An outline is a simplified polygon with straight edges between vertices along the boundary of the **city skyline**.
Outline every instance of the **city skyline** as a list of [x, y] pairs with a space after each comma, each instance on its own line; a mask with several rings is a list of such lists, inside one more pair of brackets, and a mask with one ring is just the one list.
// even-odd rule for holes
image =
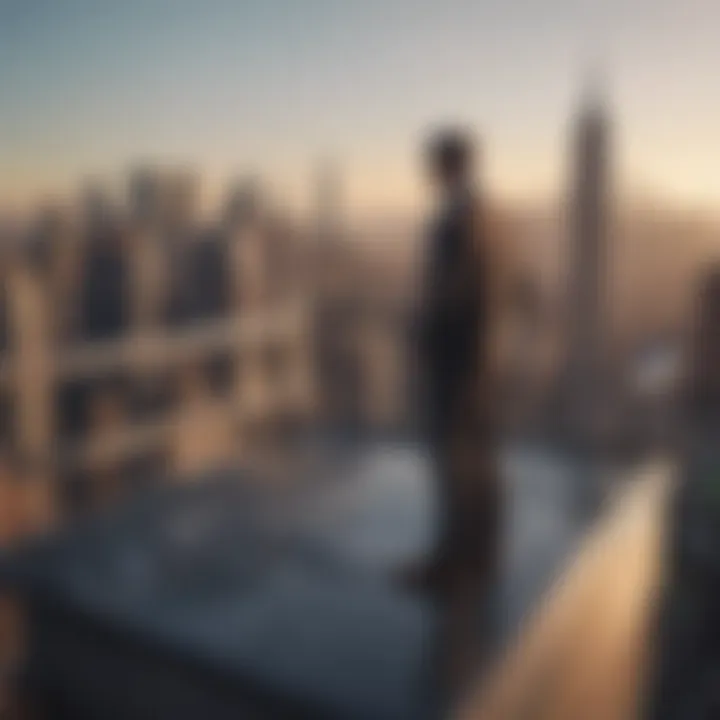
[[208, 199], [216, 201], [231, 176], [248, 171], [263, 174], [292, 205], [310, 206], [317, 158], [332, 156], [341, 168], [349, 211], [416, 207], [424, 191], [417, 149], [427, 128], [448, 118], [474, 127], [485, 143], [488, 182], [501, 196], [542, 201], [564, 195], [568, 180], [567, 135], [591, 67], [600, 67], [618, 136], [620, 186], [650, 192], [677, 203], [709, 207], [720, 205], [720, 187], [713, 177], [720, 151], [714, 143], [720, 104], [709, 69], [720, 61], [713, 30], [720, 21], [720, 7], [710, 1], [605, 3], [603, 7], [566, 0], [527, 3], [522, 9], [458, 0], [442, 4], [396, 0], [380, 3], [269, 0], [263, 3], [197, 2], [190, 0], [113, 3], [70, 0], [61, 4], [38, 0], [32, 4], [6, 0], [0, 4], [0, 57], [3, 103], [0, 112], [0, 141], [6, 161], [0, 168], [0, 207], [30, 204], [49, 194], [69, 194], [86, 175], [111, 176], [137, 160], [190, 164], [203, 174]]

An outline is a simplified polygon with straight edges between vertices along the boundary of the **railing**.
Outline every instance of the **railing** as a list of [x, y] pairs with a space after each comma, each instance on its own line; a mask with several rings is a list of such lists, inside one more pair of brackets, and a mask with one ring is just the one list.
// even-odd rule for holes
[[[56, 380], [90, 379], [103, 376], [114, 371], [135, 371], [158, 370], [182, 363], [200, 360], [212, 354], [231, 351], [287, 339], [293, 336], [305, 337], [305, 323], [307, 308], [294, 302], [282, 306], [242, 317], [202, 322], [190, 327], [156, 334], [132, 334], [108, 341], [82, 343], [61, 352], [54, 361], [51, 371]], [[7, 351], [0, 359], [0, 386], [11, 387], [15, 381], [19, 359]]]

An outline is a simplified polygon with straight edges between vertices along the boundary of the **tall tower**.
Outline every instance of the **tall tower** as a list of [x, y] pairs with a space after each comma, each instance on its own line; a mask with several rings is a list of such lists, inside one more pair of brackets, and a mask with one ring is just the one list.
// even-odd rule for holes
[[602, 380], [605, 350], [605, 322], [607, 307], [605, 292], [608, 268], [609, 160], [609, 126], [604, 107], [596, 88], [592, 86], [581, 108], [574, 131], [572, 182], [569, 215], [569, 278], [568, 309], [569, 313], [567, 370], [568, 374], [568, 429], [574, 445], [580, 449], [591, 451], [597, 447], [602, 397]]
[[260, 305], [267, 300], [268, 260], [264, 202], [260, 181], [256, 178], [249, 177], [237, 181], [230, 190], [224, 212], [224, 218], [226, 237], [229, 243], [228, 253], [232, 269], [233, 287], [233, 307], [236, 312]]
[[334, 162], [325, 161], [319, 165], [315, 180], [315, 247], [311, 270], [313, 290], [323, 298], [323, 304], [338, 304], [339, 296], [347, 293], [349, 280], [347, 262], [347, 248], [343, 247], [344, 232], [342, 212], [342, 191], [340, 174], [337, 166]]
[[162, 200], [162, 184], [159, 172], [154, 168], [147, 166], [139, 166], [132, 171], [128, 182], [128, 199], [132, 218], [135, 223], [144, 226], [156, 226], [160, 219]]
[[337, 243], [342, 233], [341, 207], [342, 201], [342, 190], [339, 169], [334, 163], [326, 161], [320, 165], [316, 181], [317, 223], [318, 238], [322, 246], [332, 245]]
[[234, 229], [242, 225], [257, 222], [262, 211], [262, 193], [259, 179], [252, 176], [235, 180], [229, 191], [224, 209], [224, 220], [228, 229]]
[[315, 349], [321, 423], [331, 438], [350, 437], [357, 425], [360, 387], [358, 375], [357, 328], [353, 298], [355, 268], [351, 266], [348, 248], [343, 244], [344, 236], [342, 205], [342, 187], [339, 169], [334, 162], [325, 161], [319, 165], [315, 179], [316, 249], [312, 270], [315, 301]]

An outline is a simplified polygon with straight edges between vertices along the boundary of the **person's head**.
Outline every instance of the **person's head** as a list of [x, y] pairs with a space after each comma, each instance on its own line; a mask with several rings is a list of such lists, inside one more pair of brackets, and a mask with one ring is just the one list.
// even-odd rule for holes
[[427, 145], [427, 163], [431, 178], [441, 189], [451, 189], [468, 183], [472, 178], [474, 170], [475, 152], [474, 144], [469, 134], [461, 130], [451, 129], [437, 132], [431, 137]]

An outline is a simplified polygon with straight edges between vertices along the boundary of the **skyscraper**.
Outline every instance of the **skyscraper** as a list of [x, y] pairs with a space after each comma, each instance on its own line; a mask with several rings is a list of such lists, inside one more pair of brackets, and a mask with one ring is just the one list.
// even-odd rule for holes
[[90, 232], [95, 232], [110, 223], [115, 213], [115, 209], [106, 187], [97, 179], [91, 178], [86, 181], [82, 189], [80, 201], [80, 206], [84, 221]]
[[164, 179], [165, 211], [166, 215], [165, 222], [169, 228], [181, 231], [189, 231], [194, 225], [199, 204], [199, 183], [198, 178], [194, 172], [187, 168], [176, 168], [166, 174]]
[[131, 216], [135, 222], [145, 224], [157, 223], [161, 214], [162, 197], [161, 179], [157, 170], [150, 167], [143, 166], [134, 169], [131, 173], [128, 184], [128, 196]]
[[609, 125], [603, 105], [596, 89], [592, 88], [581, 108], [574, 131], [572, 182], [569, 215], [569, 258], [567, 377], [566, 423], [573, 443], [577, 449], [591, 451], [597, 447], [603, 391], [601, 387], [605, 352], [605, 323], [607, 304], [605, 292], [608, 263], [609, 163]]
[[154, 225], [168, 229], [186, 229], [191, 226], [194, 220], [199, 198], [199, 184], [195, 173], [185, 168], [162, 168], [151, 166], [139, 166], [132, 171], [129, 180], [128, 191], [130, 210], [133, 221], [145, 225]]
[[353, 294], [354, 270], [348, 248], [342, 241], [344, 237], [342, 218], [342, 192], [340, 175], [337, 166], [332, 162], [325, 161], [319, 165], [315, 180], [316, 224], [316, 247], [312, 264], [312, 282], [313, 286], [316, 366], [321, 422], [325, 431], [336, 437], [344, 435], [357, 427], [360, 389], [356, 332], [357, 321]]
[[227, 197], [224, 209], [224, 220], [228, 228], [234, 229], [257, 221], [262, 211], [262, 192], [259, 180], [254, 177], [244, 177], [236, 180], [232, 185]]
[[320, 241], [322, 245], [334, 244], [338, 241], [342, 231], [341, 208], [341, 200], [342, 192], [340, 175], [337, 166], [331, 162], [324, 162], [320, 167], [317, 177], [316, 191], [318, 231]]

